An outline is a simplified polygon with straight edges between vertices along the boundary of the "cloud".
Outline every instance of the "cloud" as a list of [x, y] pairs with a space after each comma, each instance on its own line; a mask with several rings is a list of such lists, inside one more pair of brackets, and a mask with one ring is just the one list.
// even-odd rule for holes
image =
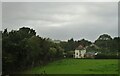
[[[2, 12], [0, 12], [0, 32], [2, 29]], [[0, 1], [0, 11], [2, 11], [2, 3]]]
[[18, 28], [23, 26], [27, 26], [31, 27], [36, 30], [37, 34], [41, 35], [39, 36], [48, 37], [54, 39], [66, 40], [72, 37], [75, 39], [88, 38], [86, 39], [92, 40], [92, 41], [96, 39], [98, 35], [99, 35], [102, 33], [108, 33], [112, 35], [113, 36], [117, 36], [118, 32], [117, 28], [118, 28], [117, 22], [118, 10], [117, 3], [102, 3], [104, 2], [99, 3], [93, 2], [94, 3], [75, 2], [71, 3], [63, 2], [37, 2], [39, 3], [33, 2], [23, 2], [19, 3], [15, 2], [5, 2], [7, 3], [3, 3], [3, 29], [6, 28], [10, 29], [8, 30], [14, 29], [18, 29]]
[[33, 0], [35, 1], [31, 0], [0, 0], [3, 2], [118, 2], [120, 0], [49, 0], [51, 1], [47, 0]]

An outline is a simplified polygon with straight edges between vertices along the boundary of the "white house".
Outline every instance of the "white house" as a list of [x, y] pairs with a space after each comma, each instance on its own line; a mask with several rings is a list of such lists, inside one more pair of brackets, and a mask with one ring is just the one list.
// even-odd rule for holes
[[86, 48], [81, 45], [80, 45], [75, 49], [74, 58], [84, 58], [86, 53]]

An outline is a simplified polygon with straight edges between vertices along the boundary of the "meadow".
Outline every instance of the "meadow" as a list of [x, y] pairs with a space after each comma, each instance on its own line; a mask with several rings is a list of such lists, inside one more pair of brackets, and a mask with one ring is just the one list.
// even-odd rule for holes
[[118, 72], [118, 60], [116, 59], [63, 59], [61, 60], [55, 61], [50, 63], [45, 66], [41, 67], [37, 66], [39, 67], [32, 68], [24, 72], [26, 74], [40, 74], [44, 73], [49, 74], [117, 74]]

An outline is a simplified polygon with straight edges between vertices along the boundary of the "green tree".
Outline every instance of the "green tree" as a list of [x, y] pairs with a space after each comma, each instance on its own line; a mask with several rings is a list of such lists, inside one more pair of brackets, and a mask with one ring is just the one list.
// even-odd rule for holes
[[112, 44], [112, 39], [110, 35], [104, 34], [102, 35], [100, 35], [98, 39], [95, 41], [95, 43], [99, 48], [100, 46], [100, 51], [102, 52], [106, 52], [106, 53], [111, 51], [111, 48], [110, 48]]
[[53, 47], [50, 47], [49, 52], [50, 59], [51, 61], [55, 59], [57, 51], [57, 49]]

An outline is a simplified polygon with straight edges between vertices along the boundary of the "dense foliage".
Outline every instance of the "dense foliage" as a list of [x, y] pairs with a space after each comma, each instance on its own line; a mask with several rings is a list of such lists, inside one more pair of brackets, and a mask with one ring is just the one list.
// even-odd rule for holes
[[102, 35], [100, 35], [100, 36], [95, 42], [96, 45], [99, 46], [100, 49], [98, 50], [105, 53], [114, 52], [118, 52], [119, 50], [120, 41], [120, 37], [115, 37], [112, 39], [110, 35], [104, 34]]
[[63, 52], [64, 50], [57, 44], [53, 43], [49, 41], [45, 38], [42, 38], [38, 36], [36, 36], [36, 34], [35, 30], [25, 27], [22, 28], [21, 28], [17, 31], [15, 30], [10, 31], [12, 32], [7, 32], [7, 30], [6, 28], [2, 34], [2, 41], [3, 45], [2, 48], [3, 58], [2, 56], [3, 62], [3, 74], [6, 73], [12, 73], [12, 72], [24, 69], [26, 69], [28, 66], [29, 68], [37, 65], [43, 65], [47, 63], [56, 59], [59, 59], [63, 57], [62, 54], [63, 56]]

